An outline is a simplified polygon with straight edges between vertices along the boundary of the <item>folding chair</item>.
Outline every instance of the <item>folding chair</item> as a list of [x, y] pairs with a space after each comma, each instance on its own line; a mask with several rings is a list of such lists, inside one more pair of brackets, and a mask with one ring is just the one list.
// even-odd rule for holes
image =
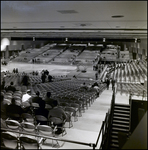
[[35, 115], [35, 119], [36, 125], [40, 123], [42, 125], [48, 125], [49, 124], [48, 120], [45, 116], [41, 115]]
[[[10, 119], [12, 120], [6, 119], [5, 122], [8, 129], [12, 130], [12, 132], [16, 132], [14, 131], [20, 132], [21, 128], [21, 125], [18, 121], [14, 120]], [[20, 135], [20, 133], [16, 133], [17, 137], [21, 136]], [[10, 130], [10, 132], [11, 132], [11, 131]]]
[[22, 134], [29, 133], [36, 134], [36, 126], [32, 123], [23, 121], [21, 124], [21, 126]]
[[2, 142], [5, 148], [6, 150], [6, 148], [13, 149], [19, 149], [19, 141], [17, 135], [14, 133], [10, 132], [6, 131], [8, 132], [2, 132], [1, 134]]
[[42, 149], [41, 145], [38, 140], [34, 137], [27, 135], [21, 135], [19, 139], [20, 141], [20, 148], [23, 149]]
[[[66, 120], [64, 120], [64, 121], [57, 117], [51, 117], [49, 118], [50, 126], [54, 128], [61, 129], [62, 131], [62, 136], [63, 136], [68, 133], [66, 131], [64, 124], [65, 125]], [[60, 125], [62, 126], [59, 126]], [[56, 132], [55, 133], [56, 135]]]
[[[83, 116], [82, 115], [81, 110], [79, 104], [75, 103], [70, 103], [70, 106], [74, 108], [75, 108], [76, 113], [78, 112], [79, 113], [79, 117]], [[77, 115], [78, 114], [76, 114], [76, 115]]]
[[65, 123], [68, 122], [69, 122], [69, 128], [73, 127], [72, 118], [71, 120], [72, 116], [72, 113], [66, 112], [66, 116], [67, 116]]
[[78, 121], [77, 114], [76, 113], [76, 109], [75, 108], [70, 106], [66, 106], [64, 110], [68, 113], [74, 117], [74, 121]]
[[[42, 125], [38, 124], [36, 128], [37, 128], [37, 134], [40, 135], [51, 137], [54, 137], [55, 135], [56, 128], [57, 127], [53, 128], [50, 126], [46, 125]], [[42, 137], [41, 137], [39, 142], [43, 144], [45, 142], [46, 138]], [[54, 146], [53, 143], [54, 140], [52, 140], [51, 146], [53, 147]], [[57, 143], [55, 144], [58, 144], [58, 141], [56, 141]]]
[[21, 116], [24, 121], [29, 122], [34, 124], [35, 123], [35, 119], [33, 115], [29, 113], [23, 113]]

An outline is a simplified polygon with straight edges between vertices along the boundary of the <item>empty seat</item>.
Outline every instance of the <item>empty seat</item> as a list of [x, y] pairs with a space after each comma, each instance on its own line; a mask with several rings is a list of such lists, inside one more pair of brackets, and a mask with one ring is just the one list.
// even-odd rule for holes
[[16, 134], [11, 132], [2, 132], [1, 134], [2, 142], [5, 148], [14, 149], [18, 149], [19, 147], [19, 142], [18, 138]]

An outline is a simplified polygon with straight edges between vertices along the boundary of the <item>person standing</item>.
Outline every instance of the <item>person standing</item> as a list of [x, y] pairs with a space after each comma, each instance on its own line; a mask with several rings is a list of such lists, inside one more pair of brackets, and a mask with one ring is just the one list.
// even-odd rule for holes
[[106, 80], [107, 88], [108, 91], [109, 89], [110, 81], [108, 77]]
[[112, 91], [114, 89], [115, 85], [115, 80], [113, 79], [111, 80], [112, 86]]
[[29, 80], [29, 76], [25, 73], [22, 79], [22, 83], [23, 85], [28, 87], [29, 83], [30, 85]]
[[44, 73], [42, 73], [41, 77], [42, 83], [45, 83], [46, 78], [46, 74]]
[[98, 80], [98, 72], [96, 72], [95, 75], [95, 79]]

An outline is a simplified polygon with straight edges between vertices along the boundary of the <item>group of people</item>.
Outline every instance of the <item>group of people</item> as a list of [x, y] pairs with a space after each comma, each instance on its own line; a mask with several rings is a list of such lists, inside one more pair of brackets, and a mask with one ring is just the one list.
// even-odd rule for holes
[[13, 71], [13, 73], [18, 73], [18, 68], [14, 68]]
[[50, 75], [48, 70], [42, 70], [41, 75], [42, 84], [43, 83], [47, 82], [45, 81], [48, 80], [48, 82], [52, 82], [53, 77]]
[[83, 82], [80, 87], [80, 90], [88, 91], [95, 90], [96, 92], [97, 97], [99, 97], [100, 89], [99, 84], [96, 82], [95, 81], [92, 85], [91, 83], [88, 85], [87, 86], [85, 82]]
[[114, 90], [115, 84], [116, 81], [113, 79], [106, 78], [105, 82], [103, 82], [107, 84], [107, 90], [109, 90], [110, 82], [112, 85], [112, 90]]
[[[14, 98], [11, 99], [11, 104], [6, 104], [4, 100], [4, 96], [5, 95], [1, 94], [1, 118], [5, 120], [5, 119], [9, 118], [8, 117], [16, 120], [20, 120], [23, 113], [29, 113], [33, 115], [41, 115], [47, 118], [48, 121], [40, 121], [36, 123], [38, 123], [46, 125], [49, 125], [50, 119], [52, 119], [54, 117], [59, 118], [60, 122], [56, 123], [57, 122], [53, 122], [52, 126], [56, 126], [59, 128], [57, 128], [58, 130], [54, 133], [59, 134], [61, 134], [63, 131], [61, 127], [63, 126], [67, 117], [67, 115], [63, 108], [59, 107], [58, 104], [59, 104], [57, 100], [51, 98], [51, 93], [49, 92], [47, 92], [45, 98], [42, 98], [39, 91], [37, 91], [35, 96], [32, 96], [31, 91], [32, 90], [28, 89], [25, 94], [22, 95], [21, 104], [22, 105], [18, 105], [16, 102], [18, 101]], [[32, 109], [33, 107], [32, 103], [38, 103], [39, 105], [39, 107], [34, 109]], [[24, 103], [27, 102], [31, 105], [25, 107]], [[45, 108], [46, 104], [50, 105], [51, 106], [49, 109]], [[9, 91], [15, 91], [12, 87], [10, 88], [9, 86]], [[14, 116], [14, 114], [19, 114], [19, 116]]]

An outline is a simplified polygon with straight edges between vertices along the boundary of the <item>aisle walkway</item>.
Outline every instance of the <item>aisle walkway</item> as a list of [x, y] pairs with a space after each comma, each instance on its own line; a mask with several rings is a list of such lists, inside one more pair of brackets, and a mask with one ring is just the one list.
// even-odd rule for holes
[[[105, 90], [94, 102], [82, 115], [82, 117], [79, 117], [77, 122], [73, 122], [73, 127], [69, 129], [70, 128], [66, 128], [67, 133], [68, 134], [62, 137], [60, 135], [60, 138], [64, 139], [77, 141], [81, 142], [92, 143], [96, 143], [98, 136], [102, 123], [102, 121], [104, 121], [106, 113], [107, 113], [110, 107], [111, 100], [112, 94], [111, 85], [109, 89], [110, 90]], [[65, 142], [59, 142], [62, 146], [58, 149], [92, 149], [92, 147], [76, 144]], [[117, 93], [116, 98], [116, 103], [123, 103], [128, 104], [128, 96], [124, 95], [121, 96], [119, 93]], [[43, 145], [42, 148], [52, 148], [47, 145]], [[97, 144], [99, 145], [95, 148], [98, 149], [100, 144], [100, 143]], [[49, 140], [45, 141], [48, 142], [52, 142]]]

